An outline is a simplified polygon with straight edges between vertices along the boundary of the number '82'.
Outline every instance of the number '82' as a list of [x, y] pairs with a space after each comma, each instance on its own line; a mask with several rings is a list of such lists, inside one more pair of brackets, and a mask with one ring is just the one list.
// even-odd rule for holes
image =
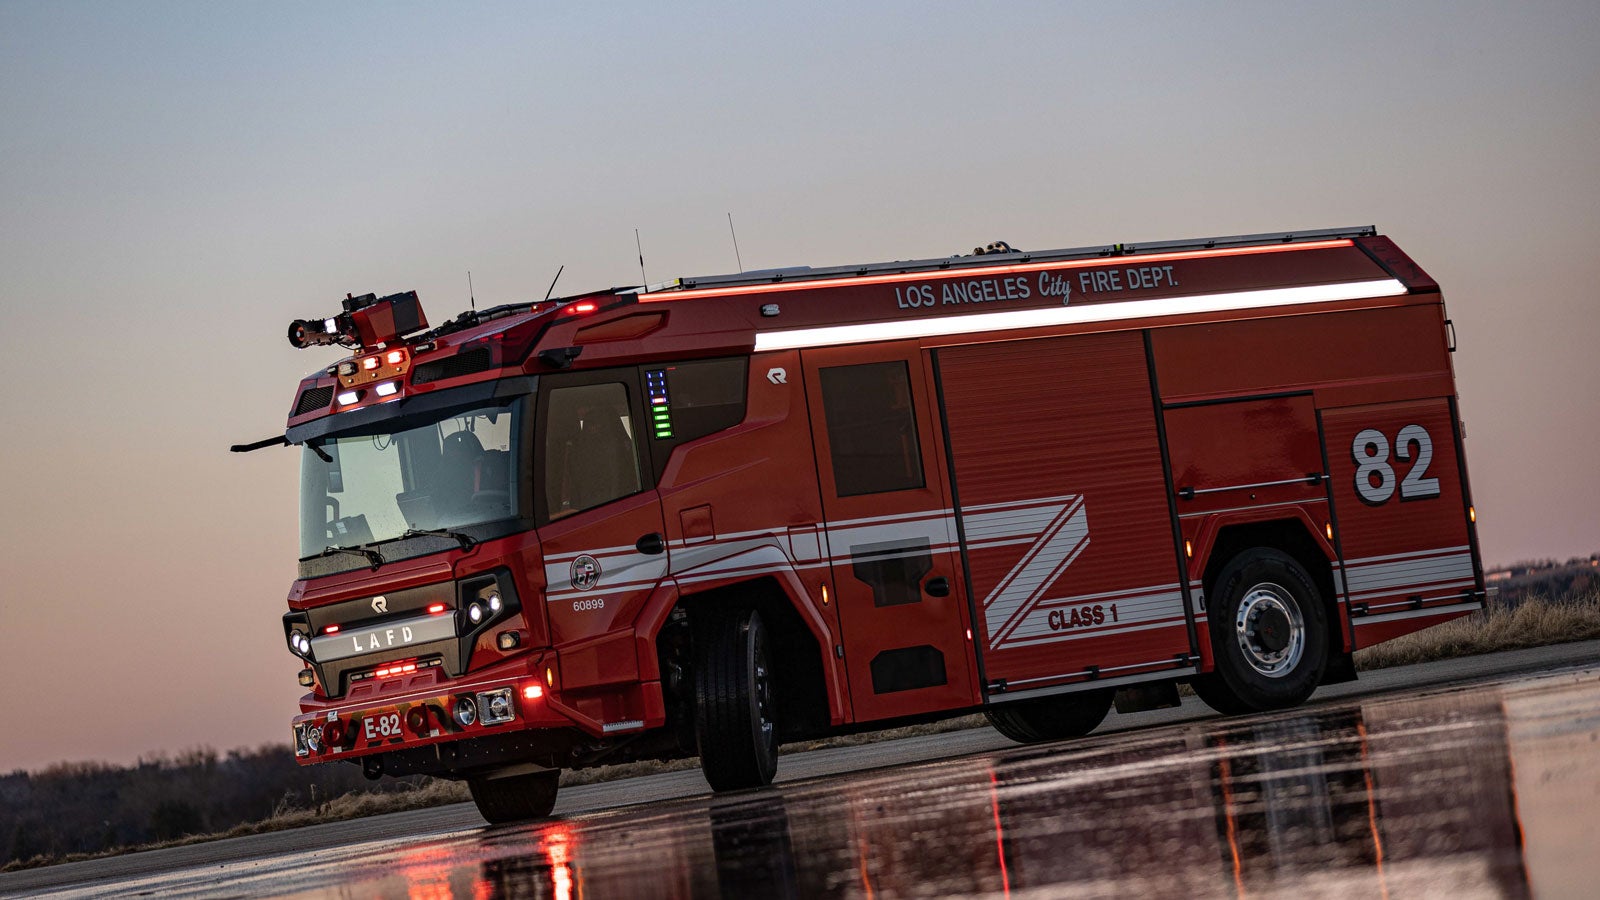
[[[1382, 505], [1396, 493], [1396, 474], [1390, 463], [1390, 442], [1382, 432], [1376, 429], [1365, 429], [1356, 434], [1352, 446], [1352, 457], [1357, 466], [1354, 479], [1355, 488], [1363, 502], [1372, 505]], [[1439, 497], [1441, 491], [1438, 477], [1424, 477], [1433, 457], [1433, 445], [1430, 434], [1421, 425], [1411, 424], [1400, 429], [1394, 440], [1394, 456], [1402, 462], [1411, 462], [1413, 458], [1412, 446], [1416, 447], [1414, 462], [1398, 485], [1401, 501]]]

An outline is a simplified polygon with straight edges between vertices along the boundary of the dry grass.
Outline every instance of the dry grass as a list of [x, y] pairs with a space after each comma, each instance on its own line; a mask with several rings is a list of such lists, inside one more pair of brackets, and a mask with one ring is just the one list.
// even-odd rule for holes
[[[1355, 659], [1358, 669], [1369, 670], [1502, 651], [1600, 638], [1600, 591], [1555, 603], [1536, 597], [1513, 608], [1495, 604], [1481, 612], [1357, 652]], [[16, 860], [0, 868], [0, 872], [267, 832], [381, 814], [463, 802], [471, 798], [464, 783], [432, 779], [415, 788], [368, 793], [349, 793], [310, 809], [283, 808], [261, 821], [236, 826], [225, 833], [189, 836], [173, 841], [113, 849], [98, 853]], [[785, 754], [971, 729], [987, 724], [983, 715], [971, 715], [937, 722], [785, 745]], [[562, 772], [561, 785], [567, 787], [695, 768], [699, 760], [692, 758], [662, 762], [647, 761]]]
[[1354, 655], [1357, 669], [1367, 670], [1428, 662], [1451, 658], [1600, 638], [1600, 592], [1553, 602], [1540, 598], [1529, 599], [1513, 609], [1496, 603], [1477, 613], [1359, 651]]

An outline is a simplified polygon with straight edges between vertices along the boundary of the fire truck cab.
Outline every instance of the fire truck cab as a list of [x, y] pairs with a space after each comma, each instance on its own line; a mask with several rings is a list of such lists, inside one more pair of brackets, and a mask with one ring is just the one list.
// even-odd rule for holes
[[1273, 709], [1303, 702], [1321, 682], [1354, 679], [1353, 650], [1477, 610], [1485, 597], [1450, 359], [1454, 339], [1438, 285], [1387, 238], [1362, 228], [1025, 253], [1009, 249], [929, 260], [688, 279], [466, 313], [430, 330], [415, 293], [348, 298], [339, 316], [292, 325], [291, 343], [350, 346], [354, 354], [300, 383], [284, 435], [236, 450], [283, 443], [301, 448], [301, 559], [282, 625], [308, 691], [292, 726], [299, 762], [357, 761], [371, 777], [423, 773], [463, 779], [491, 823], [549, 814], [562, 768], [697, 755], [714, 790], [761, 786], [773, 780], [782, 742], [982, 711], [1008, 738], [1035, 742], [1089, 733], [1110, 710], [1175, 705], [1182, 681], [1223, 714]]

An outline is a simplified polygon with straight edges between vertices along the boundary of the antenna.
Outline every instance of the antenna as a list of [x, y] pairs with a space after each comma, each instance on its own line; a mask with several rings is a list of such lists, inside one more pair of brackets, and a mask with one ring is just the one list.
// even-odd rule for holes
[[636, 246], [641, 272], [641, 286], [648, 286], [648, 279], [645, 270], [644, 262], [642, 254], [642, 247], [639, 236], [639, 229], [635, 227]]
[[467, 274], [469, 285], [469, 302], [473, 311], [475, 312], [475, 297], [472, 285], [471, 273], [468, 269]]
[[552, 281], [546, 294], [541, 302], [549, 299], [558, 280], [564, 270], [564, 263], [558, 269], [558, 271]]
[[732, 238], [740, 273], [743, 274], [742, 257], [740, 256], [736, 233], [731, 216], [731, 212], [727, 212], [727, 216]]

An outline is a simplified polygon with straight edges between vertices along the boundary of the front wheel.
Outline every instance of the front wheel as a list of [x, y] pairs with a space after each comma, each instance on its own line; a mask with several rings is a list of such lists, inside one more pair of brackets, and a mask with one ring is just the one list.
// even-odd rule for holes
[[480, 813], [489, 823], [496, 824], [548, 817], [553, 809], [558, 791], [560, 769], [504, 777], [482, 776], [468, 778], [469, 791]]
[[715, 792], [769, 785], [776, 773], [778, 750], [775, 704], [766, 629], [759, 613], [749, 609], [713, 613], [695, 632], [695, 725], [701, 765], [707, 781]]
[[1228, 715], [1292, 707], [1306, 700], [1319, 684], [1327, 662], [1328, 636], [1325, 608], [1318, 589], [1305, 569], [1289, 555], [1269, 548], [1255, 548], [1232, 559], [1219, 576], [1207, 607], [1215, 670], [1192, 681], [1197, 695], [1214, 709]]
[[985, 715], [992, 726], [1004, 736], [1019, 743], [1034, 743], [1087, 735], [1102, 722], [1112, 706], [1114, 690], [1098, 689], [998, 705], [985, 711]]

